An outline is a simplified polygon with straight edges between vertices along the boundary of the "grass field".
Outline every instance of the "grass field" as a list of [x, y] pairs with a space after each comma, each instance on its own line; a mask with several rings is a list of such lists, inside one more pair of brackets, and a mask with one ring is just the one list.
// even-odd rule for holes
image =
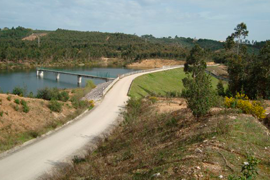
[[[147, 96], [150, 92], [154, 92], [155, 94], [159, 94], [163, 96], [165, 96], [167, 91], [168, 92], [180, 92], [183, 90], [183, 86], [182, 79], [186, 77], [186, 75], [183, 69], [184, 68], [181, 68], [177, 69], [149, 74], [141, 76], [135, 79], [132, 84], [128, 95], [135, 98], [139, 98]], [[215, 88], [218, 83], [218, 79], [211, 77], [212, 79], [213, 88]]]

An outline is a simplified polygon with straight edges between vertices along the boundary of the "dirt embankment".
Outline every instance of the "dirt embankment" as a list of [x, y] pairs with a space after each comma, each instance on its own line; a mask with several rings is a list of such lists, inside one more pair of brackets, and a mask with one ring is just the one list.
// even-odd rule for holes
[[40, 37], [45, 36], [48, 34], [46, 33], [32, 33], [31, 35], [24, 38], [21, 40], [26, 40], [31, 41], [35, 40], [38, 36]]
[[127, 65], [128, 68], [160, 68], [164, 66], [169, 66], [182, 65], [186, 62], [184, 61], [171, 60], [157, 59], [145, 59], [147, 60], [143, 60], [139, 62], [137, 62]]
[[[27, 140], [39, 135], [47, 131], [48, 130], [53, 129], [59, 125], [65, 123], [69, 116], [72, 116], [76, 111], [72, 106], [70, 102], [63, 102], [62, 112], [58, 113], [52, 112], [48, 107], [49, 102], [41, 99], [27, 98], [14, 95], [0, 94], [0, 152], [4, 151], [12, 147], [20, 144]], [[29, 108], [29, 112], [27, 113], [23, 112], [23, 105], [15, 103], [15, 99], [21, 100], [25, 100]]]

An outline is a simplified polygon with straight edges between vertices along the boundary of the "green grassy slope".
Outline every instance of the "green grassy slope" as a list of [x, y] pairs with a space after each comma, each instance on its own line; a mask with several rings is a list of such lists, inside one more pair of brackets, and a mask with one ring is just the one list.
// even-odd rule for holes
[[[154, 92], [155, 94], [159, 94], [163, 96], [165, 96], [167, 91], [168, 92], [180, 92], [183, 90], [183, 86], [182, 79], [186, 77], [186, 75], [182, 68], [171, 70], [161, 72], [153, 73], [141, 76], [135, 79], [132, 84], [128, 95], [135, 98], [140, 98], [146, 96], [150, 94], [150, 92]], [[214, 89], [218, 83], [218, 79], [211, 77], [213, 86]]]

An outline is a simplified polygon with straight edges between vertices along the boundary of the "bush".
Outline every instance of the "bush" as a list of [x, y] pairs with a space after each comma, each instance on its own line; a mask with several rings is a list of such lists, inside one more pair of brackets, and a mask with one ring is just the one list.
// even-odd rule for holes
[[15, 107], [14, 105], [14, 110], [17, 111], [19, 110], [19, 106], [17, 104]]
[[221, 79], [217, 85], [217, 92], [219, 96], [225, 96], [225, 90], [223, 85], [223, 81], [222, 83]]
[[51, 89], [46, 87], [46, 88], [38, 90], [37, 95], [36, 97], [41, 99], [48, 100], [57, 100], [66, 102], [69, 98], [69, 96], [68, 92], [65, 91], [61, 92], [60, 93], [59, 89], [55, 88]]
[[3, 117], [3, 113], [5, 112], [1, 111], [0, 112], [0, 117]]
[[151, 96], [150, 95], [149, 99], [153, 104], [157, 102], [158, 101], [157, 97]]
[[264, 119], [266, 117], [265, 113], [265, 109], [261, 106], [263, 105], [258, 101], [250, 101], [248, 97], [244, 94], [237, 93], [236, 98], [230, 97], [231, 98], [225, 97], [224, 103], [227, 108], [237, 108], [241, 109], [244, 113], [249, 114], [251, 114], [260, 119]]
[[20, 104], [24, 106], [27, 105], [26, 101], [22, 99], [20, 102]]
[[10, 94], [7, 98], [8, 101], [11, 101], [11, 97]]
[[86, 88], [91, 88], [92, 89], [96, 87], [96, 86], [92, 80], [87, 80], [86, 83]]
[[89, 102], [87, 101], [82, 101], [79, 99], [75, 97], [72, 97], [71, 102], [72, 102], [72, 106], [76, 109], [88, 108], [87, 107], [89, 106]]
[[60, 98], [58, 100], [64, 101], [65, 102], [69, 100], [69, 96], [68, 92], [64, 91], [60, 93], [58, 97]]
[[20, 103], [19, 99], [15, 99], [14, 101], [16, 104], [20, 104]]
[[48, 106], [51, 111], [57, 112], [61, 112], [62, 110], [62, 104], [55, 100], [52, 100], [50, 101]]
[[51, 95], [51, 90], [50, 89], [46, 87], [46, 88], [38, 90], [37, 95], [36, 97], [42, 99], [47, 100], [51, 100], [52, 96]]
[[192, 110], [193, 115], [198, 119], [199, 117], [203, 116], [208, 113], [208, 112], [213, 105], [214, 92], [212, 90], [211, 81], [210, 77], [203, 74], [199, 77], [197, 77], [193, 79], [191, 78], [187, 78], [183, 79], [183, 83], [185, 88], [186, 88], [182, 93], [183, 96], [187, 99], [187, 103], [188, 107]]
[[19, 87], [15, 87], [13, 90], [12, 94], [19, 95], [19, 96], [23, 96], [24, 94], [24, 89]]
[[28, 96], [30, 98], [34, 98], [34, 96], [33, 92], [30, 92]]
[[95, 105], [93, 100], [90, 100], [89, 103], [89, 109], [95, 108], [94, 107]]

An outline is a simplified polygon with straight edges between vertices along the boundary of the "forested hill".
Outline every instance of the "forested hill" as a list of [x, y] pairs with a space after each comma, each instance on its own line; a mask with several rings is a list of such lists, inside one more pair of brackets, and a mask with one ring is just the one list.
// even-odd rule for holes
[[[89, 61], [93, 60], [97, 60], [102, 57], [124, 59], [126, 63], [142, 59], [157, 58], [183, 60], [189, 52], [189, 49], [197, 43], [210, 51], [218, 50], [223, 48], [223, 43], [217, 41], [200, 39], [196, 40], [189, 38], [176, 37], [174, 38], [156, 38], [150, 35], [145, 35], [141, 37], [135, 35], [131, 35], [120, 33], [83, 32], [58, 29], [55, 31], [45, 31], [33, 30], [21, 27], [19, 27], [10, 29], [6, 28], [0, 30], [0, 61], [24, 62], [30, 60], [41, 64], [45, 61], [50, 62], [59, 62], [71, 60]], [[23, 40], [23, 38], [33, 35], [35, 40]], [[40, 46], [35, 36], [43, 33], [43, 36], [40, 36]], [[260, 48], [260, 46], [256, 47], [253, 48]]]

